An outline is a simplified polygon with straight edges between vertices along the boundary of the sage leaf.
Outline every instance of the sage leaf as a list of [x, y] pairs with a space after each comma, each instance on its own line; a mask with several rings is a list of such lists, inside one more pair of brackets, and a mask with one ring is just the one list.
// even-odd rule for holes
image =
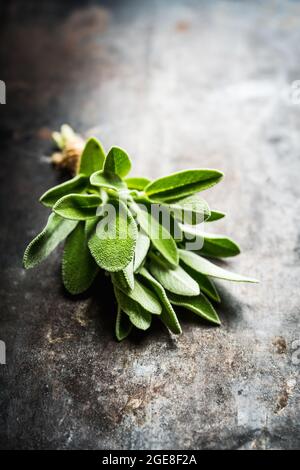
[[200, 288], [200, 291], [204, 293], [208, 296], [213, 300], [217, 302], [221, 301], [219, 294], [214, 283], [210, 278], [205, 275], [193, 270], [186, 265], [185, 268], [186, 272], [197, 282]]
[[115, 191], [126, 190], [127, 188], [126, 184], [124, 183], [120, 177], [112, 173], [102, 171], [98, 171], [98, 172], [93, 173], [90, 178], [90, 183], [94, 186], [115, 190]]
[[148, 236], [141, 230], [138, 233], [137, 241], [135, 250], [134, 261], [134, 272], [138, 271], [141, 266], [143, 263], [146, 257], [150, 247], [150, 240]]
[[68, 194], [72, 193], [74, 194], [83, 192], [87, 188], [89, 181], [87, 177], [79, 174], [73, 178], [59, 185], [55, 186], [44, 193], [39, 200], [44, 206], [52, 208], [59, 199]]
[[230, 238], [225, 236], [212, 234], [208, 233], [205, 233], [204, 238], [204, 243], [200, 253], [205, 256], [214, 257], [223, 257], [221, 258], [235, 256], [240, 254], [240, 249], [238, 245]]
[[189, 224], [199, 224], [204, 221], [210, 217], [210, 210], [208, 205], [206, 201], [197, 195], [193, 195], [178, 200], [175, 202], [168, 204], [169, 209], [170, 209], [172, 214], [176, 219], [182, 223]]
[[137, 216], [138, 222], [143, 230], [149, 237], [154, 246], [168, 262], [173, 266], [177, 266], [179, 262], [178, 250], [175, 241], [168, 230], [161, 224], [149, 213], [136, 204], [132, 206]]
[[160, 317], [161, 321], [169, 328], [172, 333], [177, 334], [181, 334], [182, 332], [181, 327], [175, 312], [168, 298], [164, 288], [162, 286], [147, 270], [144, 266], [140, 271], [139, 274], [145, 279], [149, 282], [156, 294], [162, 303], [162, 311]]
[[151, 273], [162, 285], [166, 289], [171, 292], [176, 293], [180, 295], [190, 296], [194, 296], [199, 295], [200, 291], [199, 286], [195, 280], [180, 266], [173, 269], [169, 269], [158, 262], [152, 260], [149, 264], [149, 269]]
[[127, 292], [134, 289], [134, 278], [133, 263], [133, 259], [123, 270], [116, 272], [112, 273], [112, 278], [115, 285], [120, 286], [123, 291]]
[[132, 324], [130, 321], [129, 317], [123, 312], [119, 306], [118, 305], [117, 318], [116, 317], [115, 333], [118, 340], [119, 341], [121, 341], [127, 337], [130, 333], [132, 329]]
[[145, 191], [146, 195], [152, 199], [160, 201], [172, 201], [195, 193], [209, 188], [217, 183], [222, 179], [223, 175], [220, 171], [211, 169], [197, 169], [193, 170], [187, 170], [174, 173], [168, 176], [157, 179], [146, 186]]
[[42, 262], [57, 246], [57, 245], [67, 237], [77, 225], [77, 221], [66, 220], [53, 213], [49, 217], [46, 225], [42, 232], [34, 238], [26, 248], [23, 259], [23, 264], [26, 269], [32, 268]]
[[169, 292], [168, 296], [170, 301], [175, 305], [183, 307], [193, 312], [203, 318], [215, 324], [220, 325], [220, 320], [214, 308], [206, 297], [202, 293], [196, 297], [186, 297], [170, 293]]
[[84, 222], [80, 222], [77, 226], [67, 237], [64, 248], [62, 264], [62, 277], [65, 288], [72, 294], [78, 294], [83, 292], [89, 288], [94, 280], [99, 270], [98, 266], [91, 255], [87, 245]]
[[119, 307], [129, 316], [131, 323], [139, 329], [144, 330], [148, 329], [150, 327], [152, 319], [151, 313], [142, 308], [140, 304], [139, 304], [131, 298], [129, 297], [123, 292], [114, 286], [114, 290]]
[[89, 240], [92, 235], [95, 231], [98, 223], [99, 223], [100, 219], [100, 217], [96, 217], [93, 219], [89, 219], [85, 221], [85, 232], [87, 241]]
[[202, 245], [200, 252], [202, 254], [205, 256], [216, 257], [226, 257], [235, 256], [240, 253], [240, 248], [233, 240], [228, 237], [222, 235], [218, 235], [202, 231], [198, 229], [194, 232], [193, 228], [182, 225], [180, 227], [186, 237], [187, 235], [189, 241], [193, 235], [195, 240], [199, 239], [199, 240]]
[[122, 271], [133, 259], [137, 235], [137, 227], [132, 215], [123, 202], [112, 200], [107, 205], [103, 207], [103, 213], [107, 213], [107, 216], [102, 218], [97, 225], [95, 230], [90, 237], [88, 244], [92, 255], [101, 268], [110, 272]]
[[[144, 285], [135, 277], [134, 289], [128, 292], [123, 292], [129, 297], [136, 302], [146, 310], [151, 313], [156, 315], [160, 315], [162, 308], [160, 303], [156, 295], [149, 289]], [[122, 290], [122, 286], [115, 286]], [[115, 281], [113, 277], [112, 279], [114, 284], [115, 285]]]
[[221, 219], [226, 216], [226, 214], [222, 212], [218, 211], [215, 211], [211, 210], [210, 218], [206, 219], [206, 222], [211, 222], [216, 221], [220, 219]]
[[105, 159], [105, 153], [103, 148], [100, 142], [96, 138], [92, 137], [87, 142], [82, 153], [80, 163], [79, 173], [84, 175], [89, 176], [95, 172], [102, 170]]
[[99, 195], [91, 194], [70, 194], [65, 196], [64, 196], [54, 205], [53, 210], [54, 212], [64, 218], [74, 220], [86, 220], [95, 218], [97, 212], [97, 208], [101, 205], [102, 201]]
[[179, 250], [181, 260], [188, 266], [192, 268], [192, 269], [205, 275], [231, 281], [256, 283], [258, 281], [254, 279], [242, 276], [238, 274], [230, 272], [212, 263], [206, 259], [192, 252], [187, 251], [183, 250]]
[[126, 152], [122, 149], [118, 147], [112, 147], [109, 152], [106, 158], [104, 166], [104, 172], [112, 173], [120, 177], [120, 178], [124, 178], [130, 171], [131, 167], [131, 162]]
[[142, 191], [150, 182], [150, 180], [146, 178], [140, 177], [132, 177], [130, 178], [126, 178], [125, 181], [126, 183], [128, 188], [133, 190]]

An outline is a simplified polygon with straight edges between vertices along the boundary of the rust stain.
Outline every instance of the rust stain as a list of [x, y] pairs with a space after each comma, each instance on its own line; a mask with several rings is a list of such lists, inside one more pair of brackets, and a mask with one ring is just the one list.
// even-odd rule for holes
[[287, 345], [286, 340], [282, 337], [276, 337], [273, 341], [272, 343], [275, 347], [275, 351], [279, 354], [285, 354], [287, 351]]
[[52, 135], [52, 131], [48, 128], [46, 127], [42, 127], [38, 129], [37, 134], [37, 138], [43, 140], [50, 140]]
[[275, 412], [276, 414], [280, 413], [283, 409], [287, 407], [289, 399], [291, 395], [296, 384], [296, 380], [292, 379], [287, 381], [286, 382], [282, 391], [280, 395], [278, 396], [276, 406]]
[[177, 22], [175, 27], [176, 31], [181, 33], [184, 32], [185, 32], [190, 29], [190, 22], [183, 20], [181, 20]]

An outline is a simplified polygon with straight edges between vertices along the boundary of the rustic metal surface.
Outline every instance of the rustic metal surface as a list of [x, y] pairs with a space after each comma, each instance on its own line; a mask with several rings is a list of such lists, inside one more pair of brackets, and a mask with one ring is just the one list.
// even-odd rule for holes
[[[0, 242], [1, 264], [1, 296], [0, 339], [7, 343], [7, 365], [0, 365], [0, 448], [92, 448], [137, 449], [239, 448], [243, 449], [298, 448], [300, 443], [299, 368], [295, 341], [300, 339], [299, 322], [300, 288], [300, 105], [291, 95], [291, 82], [300, 78], [300, 6], [299, 2], [163, 1], [75, 2], [1, 2], [1, 78], [7, 84], [7, 104], [1, 107], [1, 219]], [[219, 309], [223, 326], [214, 329], [182, 311], [183, 335], [174, 339], [157, 323], [152, 330], [118, 344], [113, 337], [115, 310], [106, 278], [95, 287], [92, 298], [71, 299], [62, 289], [59, 276], [59, 251], [37, 269], [25, 273], [20, 264], [25, 246], [46, 221], [47, 212], [37, 201], [40, 194], [60, 179], [47, 160], [51, 150], [48, 139], [51, 129], [57, 129], [65, 120], [82, 132], [99, 136], [107, 148], [114, 143], [128, 149], [137, 172], [154, 177], [187, 167], [215, 167], [224, 170], [226, 178], [220, 186], [206, 193], [208, 201], [217, 209], [228, 211], [228, 220], [219, 223], [219, 230], [235, 236], [241, 244], [244, 254], [228, 263], [233, 270], [259, 278], [261, 285], [236, 285], [220, 283], [224, 300]]]

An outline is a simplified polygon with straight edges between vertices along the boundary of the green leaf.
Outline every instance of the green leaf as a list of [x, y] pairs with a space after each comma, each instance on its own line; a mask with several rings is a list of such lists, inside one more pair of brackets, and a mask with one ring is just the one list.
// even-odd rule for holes
[[122, 149], [118, 147], [112, 147], [109, 152], [106, 158], [104, 166], [104, 172], [112, 173], [119, 176], [120, 178], [124, 178], [129, 172], [131, 168], [131, 162], [126, 152]]
[[119, 307], [129, 316], [131, 323], [139, 329], [145, 330], [149, 328], [151, 324], [152, 318], [151, 313], [142, 308], [140, 304], [139, 304], [131, 298], [129, 297], [123, 292], [114, 286], [114, 290]]
[[87, 242], [95, 231], [97, 225], [100, 220], [100, 217], [98, 216], [93, 219], [90, 219], [86, 220], [85, 225], [85, 231]]
[[150, 247], [150, 240], [148, 236], [141, 230], [138, 233], [137, 241], [135, 250], [134, 261], [134, 272], [138, 271], [138, 270], [143, 263], [147, 255], [148, 251]]
[[260, 282], [254, 279], [245, 277], [228, 271], [212, 263], [206, 259], [192, 252], [184, 250], [179, 250], [181, 260], [192, 269], [205, 275], [222, 279], [231, 281], [257, 283], [255, 282]]
[[200, 253], [206, 256], [215, 257], [229, 257], [238, 255], [240, 253], [240, 249], [238, 245], [231, 239], [229, 237], [207, 233], [205, 233], [204, 239], [204, 243]]
[[221, 219], [226, 216], [226, 214], [222, 212], [218, 211], [211, 211], [211, 215], [210, 216], [206, 221], [207, 222], [211, 222], [216, 221], [220, 219]]
[[44, 206], [52, 208], [59, 199], [66, 195], [71, 193], [75, 194], [83, 192], [87, 187], [89, 182], [87, 177], [83, 175], [78, 175], [73, 178], [63, 183], [52, 188], [47, 191], [41, 196], [40, 201]]
[[172, 215], [178, 220], [182, 223], [191, 224], [198, 224], [204, 221], [210, 217], [210, 210], [208, 205], [205, 200], [201, 198], [197, 195], [192, 195], [176, 201], [167, 205], [171, 211]]
[[128, 210], [125, 204], [120, 201], [112, 200], [103, 207], [103, 214], [106, 212], [107, 216], [102, 218], [97, 225], [96, 229], [91, 236], [88, 243], [91, 253], [101, 268], [110, 272], [114, 272], [122, 270], [130, 263], [133, 258], [136, 244], [137, 232], [137, 227], [132, 215]]
[[169, 263], [173, 266], [177, 266], [179, 262], [178, 250], [175, 241], [168, 230], [156, 220], [156, 218], [143, 209], [137, 204], [134, 204], [131, 206], [137, 215], [137, 219], [140, 225], [143, 230], [150, 238], [154, 246]]
[[218, 235], [200, 231], [201, 230], [194, 231], [193, 228], [182, 225], [180, 227], [184, 235], [188, 236], [188, 240], [191, 240], [191, 236], [195, 235], [194, 236], [194, 240], [199, 240], [202, 245], [200, 253], [206, 256], [215, 257], [228, 257], [238, 255], [240, 252], [240, 248], [233, 240], [228, 237], [222, 235]]
[[102, 171], [98, 171], [98, 172], [92, 174], [90, 178], [90, 182], [93, 186], [102, 187], [107, 189], [111, 189], [117, 191], [124, 190], [128, 189], [126, 185], [119, 176], [115, 175], [115, 174]]
[[203, 292], [213, 300], [217, 302], [220, 302], [221, 300], [215, 285], [211, 279], [205, 275], [193, 270], [187, 266], [185, 266], [185, 269], [188, 274], [197, 282], [200, 288], [200, 291]]
[[113, 273], [112, 274], [112, 278], [115, 285], [120, 286], [120, 287], [123, 291], [127, 292], [133, 289], [134, 289], [134, 280], [133, 263], [133, 259], [123, 270]]
[[41, 233], [35, 237], [27, 247], [24, 254], [23, 263], [24, 267], [27, 269], [31, 268], [37, 265], [41, 262], [56, 248], [58, 244], [66, 238], [76, 226], [78, 222], [63, 219], [57, 215], [52, 213], [49, 217], [47, 224]]
[[91, 194], [92, 195], [85, 194], [70, 194], [63, 197], [54, 205], [53, 210], [54, 212], [64, 218], [74, 220], [86, 220], [95, 218], [97, 212], [97, 208], [101, 205], [102, 201], [99, 195]]
[[162, 303], [163, 307], [160, 317], [161, 321], [175, 334], [181, 334], [182, 332], [179, 321], [173, 308], [162, 285], [143, 267], [140, 271], [140, 275], [149, 282], [158, 297]]
[[[136, 302], [146, 310], [153, 314], [160, 315], [162, 308], [159, 301], [154, 293], [145, 286], [135, 278], [134, 287], [133, 291], [126, 292], [123, 291], [126, 295]], [[116, 285], [116, 287], [122, 290], [122, 285]], [[115, 283], [113, 277], [112, 279], [115, 286]]]
[[196, 169], [192, 170], [187, 170], [178, 172], [165, 177], [160, 178], [150, 183], [145, 189], [146, 196], [159, 201], [170, 201], [182, 198], [182, 197], [187, 196], [206, 189], [216, 184], [222, 179], [223, 175], [220, 171], [211, 169]]
[[186, 297], [170, 293], [169, 292], [168, 296], [170, 301], [175, 305], [183, 307], [191, 311], [209, 321], [215, 324], [220, 325], [220, 320], [217, 313], [214, 308], [205, 296], [202, 294], [196, 297]]
[[149, 269], [152, 274], [162, 285], [166, 289], [171, 292], [187, 296], [194, 296], [199, 295], [200, 291], [199, 286], [195, 280], [185, 272], [183, 268], [180, 265], [173, 269], [169, 269], [158, 262], [152, 260], [149, 264]]
[[87, 245], [84, 222], [80, 222], [74, 230], [69, 235], [66, 241], [63, 254], [62, 271], [63, 282], [66, 289], [72, 294], [78, 294], [83, 292], [89, 288], [94, 280], [99, 270], [98, 266], [91, 255]]
[[89, 176], [95, 172], [102, 170], [105, 159], [105, 153], [103, 148], [100, 142], [96, 138], [92, 137], [87, 142], [82, 153], [80, 163], [79, 173]]
[[142, 191], [150, 182], [150, 180], [146, 178], [140, 177], [132, 177], [130, 178], [125, 179], [125, 180], [126, 183], [128, 188], [134, 190]]
[[119, 306], [118, 305], [117, 319], [116, 317], [115, 333], [118, 340], [119, 341], [121, 341], [127, 337], [130, 333], [132, 329], [132, 324], [130, 321], [129, 317], [121, 310]]

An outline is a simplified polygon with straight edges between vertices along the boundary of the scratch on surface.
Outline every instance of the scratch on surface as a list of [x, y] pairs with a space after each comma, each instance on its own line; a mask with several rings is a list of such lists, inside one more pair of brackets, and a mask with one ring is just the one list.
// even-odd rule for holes
[[51, 328], [47, 331], [46, 338], [49, 344], [54, 344], [61, 343], [72, 338], [73, 336], [73, 334], [70, 334], [68, 333], [61, 337], [55, 337], [55, 339], [52, 335], [52, 331]]
[[85, 302], [85, 304], [79, 305], [76, 309], [74, 314], [74, 318], [76, 321], [78, 323], [83, 327], [87, 326], [90, 320], [88, 319], [86, 315], [88, 307]]

